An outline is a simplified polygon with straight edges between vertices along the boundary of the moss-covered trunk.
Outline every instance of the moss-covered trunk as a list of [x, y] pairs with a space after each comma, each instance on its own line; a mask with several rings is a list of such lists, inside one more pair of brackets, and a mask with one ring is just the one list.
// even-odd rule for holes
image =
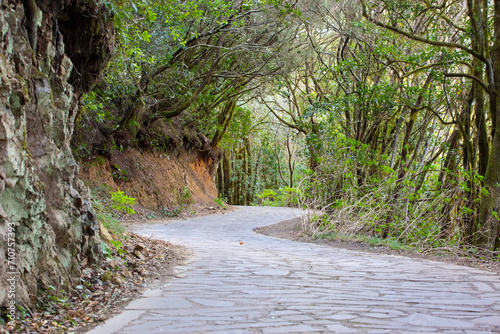
[[220, 190], [224, 199], [231, 203], [232, 192], [231, 191], [232, 187], [231, 176], [231, 163], [229, 157], [230, 152], [227, 149], [224, 153], [222, 160], [223, 180], [224, 186], [223, 190]]
[[492, 50], [493, 58], [495, 61], [493, 65], [493, 84], [494, 88], [490, 95], [490, 115], [492, 124], [491, 133], [492, 140], [485, 175], [481, 197], [481, 202], [478, 219], [478, 223], [481, 228], [478, 242], [487, 248], [496, 249], [500, 247], [500, 220], [499, 216], [500, 212], [500, 114], [500, 62], [497, 60], [500, 59], [500, 0], [494, 1], [494, 42]]

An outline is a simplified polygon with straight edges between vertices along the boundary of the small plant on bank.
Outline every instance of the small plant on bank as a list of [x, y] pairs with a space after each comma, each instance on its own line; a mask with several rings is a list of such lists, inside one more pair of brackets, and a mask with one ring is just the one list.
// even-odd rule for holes
[[112, 253], [108, 246], [105, 242], [101, 241], [101, 245], [103, 250], [103, 254], [105, 258], [112, 258]]
[[373, 246], [384, 246], [394, 250], [410, 250], [413, 248], [411, 246], [398, 241], [397, 239], [391, 237], [389, 238], [383, 238], [364, 235], [357, 235], [347, 234], [335, 232], [330, 232], [328, 233], [316, 234], [314, 238], [321, 239], [332, 240], [349, 241], [364, 242], [369, 244]]
[[124, 181], [128, 182], [129, 181], [128, 176], [128, 171], [124, 170], [125, 169], [120, 169], [118, 165], [113, 165], [112, 168], [113, 169], [112, 174], [114, 179], [118, 181]]
[[112, 213], [106, 212], [105, 212], [97, 214], [98, 221], [99, 220], [107, 230], [111, 231], [117, 235], [122, 235], [125, 230], [120, 221], [111, 214]]
[[113, 203], [112, 206], [113, 209], [129, 214], [134, 214], [137, 212], [131, 207], [137, 203], [136, 198], [135, 198], [125, 195], [123, 191], [119, 190], [115, 192], [111, 192], [111, 199]]
[[182, 199], [182, 203], [184, 204], [191, 203], [192, 201], [192, 196], [188, 187], [189, 186], [185, 186], [183, 191], [181, 195]]
[[121, 236], [125, 230], [116, 214], [119, 212], [127, 214], [134, 214], [135, 210], [131, 207], [136, 204], [136, 199], [130, 196], [126, 196], [123, 192], [119, 190], [115, 192], [108, 188], [102, 189], [103, 188], [93, 189], [92, 200], [93, 206], [97, 213], [97, 219], [107, 230], [118, 236]]
[[125, 250], [123, 248], [123, 243], [121, 241], [117, 240], [111, 240], [111, 242], [120, 256], [123, 256], [125, 254]]
[[218, 198], [215, 198], [214, 201], [221, 207], [226, 208], [226, 206], [222, 200]]
[[170, 209], [169, 207], [165, 206], [158, 210], [158, 213], [163, 217], [170, 217], [168, 218], [178, 217], [181, 213], [183, 209], [182, 205], [174, 209]]

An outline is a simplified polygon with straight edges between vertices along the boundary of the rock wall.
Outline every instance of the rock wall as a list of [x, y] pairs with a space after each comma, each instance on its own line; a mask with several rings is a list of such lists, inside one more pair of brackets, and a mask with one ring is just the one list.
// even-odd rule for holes
[[0, 303], [3, 311], [8, 311], [15, 291], [15, 302], [21, 305], [31, 305], [39, 292], [51, 286], [57, 288], [74, 283], [79, 279], [81, 262], [85, 256], [90, 261], [99, 261], [101, 251], [96, 218], [90, 203], [88, 191], [78, 177], [78, 167], [72, 155], [69, 145], [77, 109], [78, 94], [90, 88], [109, 58], [111, 51], [109, 42], [112, 37], [112, 25], [108, 13], [93, 0], [1, 0], [0, 11], [1, 40], [0, 71], [0, 233], [3, 237], [0, 241]]

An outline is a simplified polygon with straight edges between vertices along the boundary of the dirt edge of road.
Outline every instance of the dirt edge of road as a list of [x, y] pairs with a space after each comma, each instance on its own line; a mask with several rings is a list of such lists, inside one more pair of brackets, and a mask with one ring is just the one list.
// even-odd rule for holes
[[300, 218], [295, 218], [275, 224], [260, 228], [255, 229], [256, 232], [262, 234], [273, 237], [302, 242], [317, 244], [326, 246], [371, 253], [389, 255], [396, 255], [419, 259], [423, 259], [449, 263], [471, 267], [496, 273], [500, 275], [500, 259], [493, 259], [489, 260], [484, 255], [478, 254], [474, 256], [457, 255], [448, 251], [444, 252], [441, 250], [430, 250], [425, 253], [415, 250], [395, 250], [387, 246], [379, 245], [373, 245], [369, 243], [351, 240], [343, 240], [339, 239], [335, 240], [322, 239], [316, 238], [302, 231]]

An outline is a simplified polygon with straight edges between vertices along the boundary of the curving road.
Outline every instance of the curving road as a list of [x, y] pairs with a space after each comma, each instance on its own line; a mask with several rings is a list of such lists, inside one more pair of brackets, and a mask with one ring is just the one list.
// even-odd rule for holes
[[281, 208], [243, 207], [236, 211], [225, 214], [197, 218], [141, 227], [137, 232], [187, 246], [195, 253], [178, 271], [180, 278], [174, 279], [160, 289], [147, 291], [143, 297], [130, 303], [123, 313], [109, 320], [88, 334], [128, 333], [448, 333], [500, 333], [500, 277], [492, 273], [451, 264], [392, 256], [370, 254], [278, 239], [256, 234], [252, 229], [292, 218], [300, 213], [297, 209]]

